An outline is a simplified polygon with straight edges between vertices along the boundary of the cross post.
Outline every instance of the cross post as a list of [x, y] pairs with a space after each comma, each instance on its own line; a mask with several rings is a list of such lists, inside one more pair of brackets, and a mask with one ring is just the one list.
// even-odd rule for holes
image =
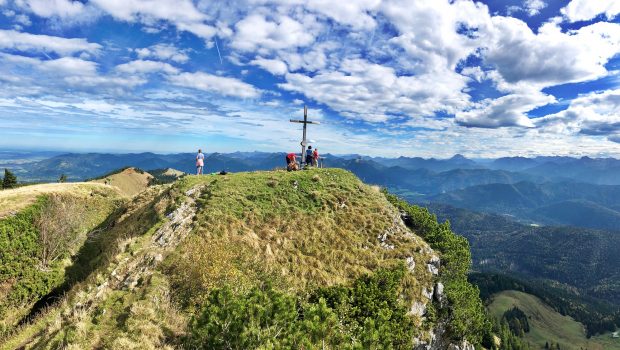
[[304, 119], [302, 120], [298, 120], [290, 119], [290, 122], [297, 123], [302, 123], [303, 125], [303, 135], [301, 143], [301, 161], [302, 163], [306, 163], [306, 152], [305, 152], [307, 144], [307, 124], [320, 124], [320, 122], [310, 121], [308, 120], [307, 111], [307, 106], [304, 106]]

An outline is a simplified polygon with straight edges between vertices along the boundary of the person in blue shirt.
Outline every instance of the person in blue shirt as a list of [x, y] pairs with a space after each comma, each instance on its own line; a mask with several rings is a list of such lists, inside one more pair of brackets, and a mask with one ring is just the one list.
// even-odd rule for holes
[[306, 156], [305, 160], [307, 165], [312, 166], [313, 164], [313, 152], [311, 144], [307, 149], [306, 152]]

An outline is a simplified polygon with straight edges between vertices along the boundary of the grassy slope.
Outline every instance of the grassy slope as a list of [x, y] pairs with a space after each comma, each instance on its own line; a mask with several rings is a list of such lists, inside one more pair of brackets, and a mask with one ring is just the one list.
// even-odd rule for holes
[[533, 349], [543, 348], [547, 341], [559, 342], [562, 349], [572, 349], [607, 350], [620, 349], [620, 340], [612, 340], [609, 335], [598, 336], [591, 339], [587, 339], [582, 325], [568, 316], [563, 316], [552, 309], [536, 297], [522, 292], [514, 291], [504, 291], [493, 296], [492, 301], [489, 306], [490, 313], [497, 318], [501, 318], [504, 312], [516, 306], [525, 312], [529, 319], [530, 328], [530, 332], [526, 334], [525, 339], [531, 344]]
[[55, 193], [72, 195], [82, 197], [86, 197], [93, 191], [118, 192], [114, 189], [106, 189], [105, 185], [97, 183], [51, 183], [49, 184], [43, 184], [21, 187], [9, 190], [0, 190], [0, 218], [16, 213], [34, 203], [40, 196]]
[[119, 188], [122, 193], [129, 196], [133, 196], [142, 191], [149, 185], [149, 181], [154, 177], [150, 174], [142, 171], [138, 171], [134, 168], [127, 168], [120, 172], [101, 179], [94, 180], [95, 183], [105, 183], [107, 179], [109, 185]]
[[[433, 287], [433, 278], [425, 266], [433, 254], [427, 244], [404, 227], [396, 210], [377, 189], [365, 185], [349, 172], [335, 169], [316, 170], [295, 173], [279, 172], [238, 173], [225, 176], [190, 176], [173, 185], [169, 191], [154, 187], [138, 195], [128, 207], [128, 211], [115, 221], [110, 230], [101, 234], [93, 249], [100, 252], [94, 260], [78, 263], [93, 268], [88, 277], [71, 291], [64, 302], [7, 341], [7, 348], [28, 344], [28, 348], [45, 348], [71, 344], [75, 347], [160, 348], [176, 344], [186, 322], [211, 289], [227, 284], [238, 290], [245, 290], [267, 279], [272, 280], [278, 289], [295, 293], [303, 293], [317, 286], [349, 283], [355, 278], [383, 266], [390, 266], [412, 256], [416, 263], [412, 273], [404, 280], [404, 293], [407, 300], [425, 302], [422, 292]], [[94, 298], [99, 288], [119, 266], [130, 265], [132, 261], [148, 255], [158, 234], [158, 227], [165, 227], [172, 208], [187, 200], [185, 192], [193, 187], [200, 190], [192, 232], [183, 234], [184, 240], [170, 253], [164, 253], [162, 265], [153, 260], [153, 274], [140, 279], [135, 289], [119, 287]], [[385, 249], [377, 236], [388, 233], [385, 244], [394, 245], [394, 249]]]
[[[180, 246], [177, 252], [167, 263], [173, 281], [195, 301], [199, 301], [211, 287], [220, 283], [235, 282], [240, 289], [251, 285], [265, 274], [275, 276], [288, 289], [298, 291], [319, 286], [346, 283], [381, 266], [389, 266], [412, 256], [416, 259], [415, 273], [418, 279], [408, 278], [410, 297], [419, 300], [423, 289], [430, 283], [431, 277], [426, 269], [427, 245], [419, 238], [411, 234], [405, 236], [405, 226], [395, 226], [395, 222], [400, 223], [399, 214], [378, 189], [365, 185], [351, 173], [340, 169], [314, 170], [299, 172], [262, 172], [234, 174], [230, 176], [189, 176], [180, 183], [186, 188], [200, 184], [209, 185], [202, 197], [202, 205], [208, 209], [198, 212], [196, 233]], [[393, 250], [382, 249], [377, 236], [391, 229], [397, 231], [388, 243], [396, 246]], [[238, 266], [227, 265], [224, 270], [218, 265], [237, 260]]]
[[[10, 329], [18, 320], [26, 315], [38, 299], [64, 283], [67, 276], [66, 267], [72, 264], [68, 256], [56, 261], [47, 267], [41, 267], [39, 257], [41, 247], [38, 237], [39, 232], [35, 220], [45, 205], [48, 196], [59, 196], [61, 201], [70, 202], [78, 209], [80, 214], [59, 212], [56, 220], [67, 223], [74, 222], [72, 229], [79, 232], [74, 246], [68, 248], [72, 250], [67, 254], [74, 254], [85, 241], [88, 233], [103, 222], [121, 204], [121, 195], [116, 189], [97, 184], [52, 184], [23, 187], [16, 191], [1, 191], [0, 198], [10, 204], [12, 210], [23, 208], [13, 215], [0, 218], [0, 246], [2, 250], [0, 257], [0, 293], [0, 331]], [[80, 215], [79, 220], [72, 220], [63, 215]]]

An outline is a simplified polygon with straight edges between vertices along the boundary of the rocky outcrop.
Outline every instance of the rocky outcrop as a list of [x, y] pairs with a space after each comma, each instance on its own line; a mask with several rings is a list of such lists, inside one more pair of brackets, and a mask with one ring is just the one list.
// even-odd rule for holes
[[446, 331], [446, 327], [445, 323], [441, 322], [430, 332], [430, 341], [422, 341], [417, 338], [414, 342], [414, 350], [475, 350], [474, 346], [468, 342], [464, 340], [456, 343], [447, 335]]

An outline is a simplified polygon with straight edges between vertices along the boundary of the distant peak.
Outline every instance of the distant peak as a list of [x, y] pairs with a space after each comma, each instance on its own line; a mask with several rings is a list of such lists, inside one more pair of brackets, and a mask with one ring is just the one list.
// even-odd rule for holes
[[460, 154], [456, 154], [450, 159], [453, 160], [466, 160], [468, 159], [464, 156]]

